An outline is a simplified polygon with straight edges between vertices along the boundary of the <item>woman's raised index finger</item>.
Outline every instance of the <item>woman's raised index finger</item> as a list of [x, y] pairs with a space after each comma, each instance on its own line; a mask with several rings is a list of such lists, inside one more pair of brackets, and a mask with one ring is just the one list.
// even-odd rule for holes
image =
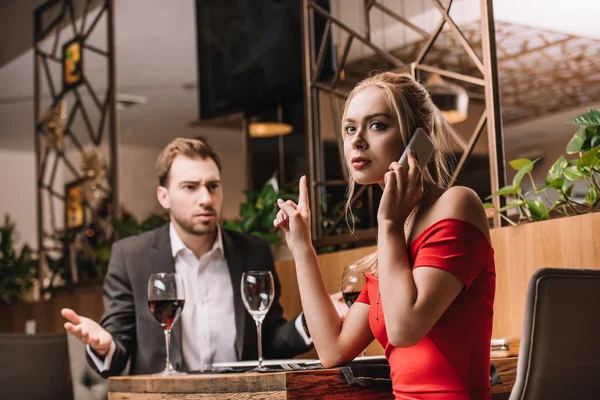
[[299, 197], [298, 206], [304, 208], [308, 208], [309, 203], [307, 186], [306, 183], [306, 176], [304, 175], [300, 178], [299, 187]]

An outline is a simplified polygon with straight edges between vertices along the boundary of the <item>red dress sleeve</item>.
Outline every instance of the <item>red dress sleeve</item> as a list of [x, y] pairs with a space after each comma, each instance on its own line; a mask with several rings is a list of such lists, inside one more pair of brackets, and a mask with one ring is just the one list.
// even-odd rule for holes
[[432, 225], [411, 245], [411, 253], [415, 255], [413, 268], [425, 266], [442, 269], [449, 272], [461, 280], [467, 290], [475, 278], [487, 267], [490, 248], [490, 244], [484, 234], [476, 227], [470, 223], [457, 219], [444, 219]]

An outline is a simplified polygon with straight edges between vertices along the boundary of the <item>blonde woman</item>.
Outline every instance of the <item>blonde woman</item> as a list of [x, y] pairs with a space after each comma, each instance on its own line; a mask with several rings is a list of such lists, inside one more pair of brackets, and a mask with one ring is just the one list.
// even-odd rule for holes
[[[377, 252], [359, 261], [368, 283], [342, 321], [332, 304], [321, 276], [315, 251], [311, 244], [310, 215], [305, 176], [300, 179], [300, 195], [298, 204], [278, 200], [280, 210], [273, 224], [285, 230], [287, 242], [295, 260], [302, 304], [309, 329], [323, 366], [330, 367], [345, 364], [353, 359], [375, 338], [383, 345], [390, 367], [395, 399], [442, 399], [447, 400], [490, 399], [489, 373], [493, 307], [495, 288], [495, 268], [487, 221], [481, 201], [471, 189], [458, 186], [447, 188], [449, 178], [447, 156], [451, 150], [450, 128], [424, 88], [410, 76], [387, 72], [365, 79], [349, 94], [344, 109], [342, 122], [345, 160], [350, 173], [349, 200], [355, 183], [363, 185], [378, 184], [384, 189], [377, 216], [378, 224]], [[397, 162], [417, 127], [423, 128], [434, 144], [435, 150], [425, 169], [420, 171], [415, 154], [409, 154], [409, 166], [407, 170]]]

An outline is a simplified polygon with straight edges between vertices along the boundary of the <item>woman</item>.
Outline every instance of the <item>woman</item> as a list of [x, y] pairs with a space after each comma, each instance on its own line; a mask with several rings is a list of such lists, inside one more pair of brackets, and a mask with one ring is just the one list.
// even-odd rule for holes
[[[383, 345], [389, 363], [395, 399], [490, 399], [489, 371], [495, 277], [494, 260], [485, 213], [479, 197], [470, 189], [458, 186], [446, 189], [449, 178], [446, 156], [451, 152], [449, 127], [423, 86], [407, 75], [386, 72], [364, 80], [348, 95], [342, 120], [345, 160], [350, 172], [349, 201], [355, 184], [378, 184], [384, 189], [377, 216], [378, 224], [377, 252], [358, 262], [367, 279], [367, 284], [343, 320], [338, 315], [326, 291], [310, 236], [310, 214], [305, 177], [300, 180], [299, 204], [278, 200], [280, 210], [273, 224], [285, 230], [287, 242], [295, 260], [302, 304], [310, 332], [322, 363], [326, 368], [350, 362], [375, 338]], [[436, 147], [424, 171], [419, 170], [416, 156], [410, 153], [408, 171], [397, 162], [412, 134], [419, 126], [425, 130]]]

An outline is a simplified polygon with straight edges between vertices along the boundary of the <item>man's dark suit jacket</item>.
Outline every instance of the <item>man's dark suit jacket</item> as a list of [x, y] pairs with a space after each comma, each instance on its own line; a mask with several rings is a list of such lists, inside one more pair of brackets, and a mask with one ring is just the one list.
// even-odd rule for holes
[[[104, 314], [100, 323], [113, 337], [116, 347], [110, 370], [101, 373], [105, 377], [119, 375], [131, 358], [130, 374], [146, 374], [158, 372], [164, 368], [166, 355], [163, 330], [147, 308], [147, 282], [152, 273], [175, 272], [174, 259], [172, 254], [168, 224], [159, 229], [121, 240], [113, 244], [110, 262], [103, 289]], [[275, 296], [272, 306], [263, 323], [263, 353], [265, 358], [289, 358], [309, 350], [296, 328], [293, 320], [288, 322], [282, 317], [283, 311], [279, 303], [280, 285], [275, 271], [272, 253], [264, 240], [250, 235], [221, 229], [223, 245], [233, 287], [236, 331], [236, 351], [239, 360], [257, 360], [257, 337], [255, 323], [243, 305], [240, 292], [241, 275], [244, 271], [257, 270], [267, 270], [273, 273], [275, 284]], [[181, 320], [172, 327], [170, 360], [174, 367], [179, 370], [182, 365]], [[96, 370], [95, 364], [88, 355], [88, 363]]]

